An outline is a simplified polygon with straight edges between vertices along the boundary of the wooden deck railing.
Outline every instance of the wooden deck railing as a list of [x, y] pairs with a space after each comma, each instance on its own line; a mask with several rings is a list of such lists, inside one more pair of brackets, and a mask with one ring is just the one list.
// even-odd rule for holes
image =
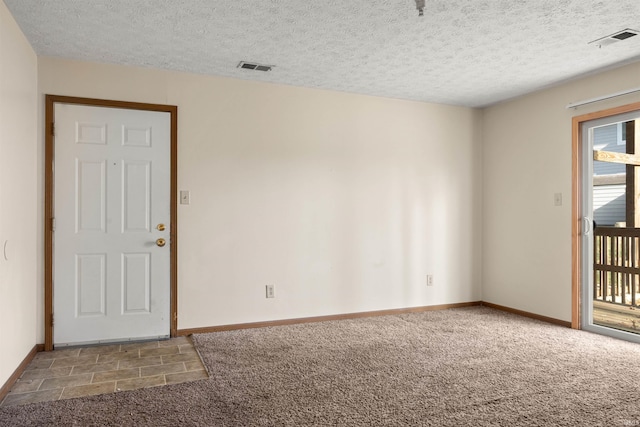
[[599, 227], [594, 230], [594, 300], [620, 304], [628, 306], [637, 306], [640, 301], [640, 228]]

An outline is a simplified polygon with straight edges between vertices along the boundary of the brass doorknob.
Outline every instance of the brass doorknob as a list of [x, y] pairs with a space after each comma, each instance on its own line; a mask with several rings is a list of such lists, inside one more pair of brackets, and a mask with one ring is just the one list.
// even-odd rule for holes
[[156, 241], [157, 246], [161, 247], [165, 246], [166, 242], [167, 241], [163, 238], [158, 238]]

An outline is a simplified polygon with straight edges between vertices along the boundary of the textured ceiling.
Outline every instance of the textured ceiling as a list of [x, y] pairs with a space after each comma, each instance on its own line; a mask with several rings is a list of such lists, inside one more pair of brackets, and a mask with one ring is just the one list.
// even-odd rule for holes
[[[640, 0], [426, 0], [425, 17], [419, 17], [413, 0], [120, 0], [3, 0], [39, 55], [176, 70], [405, 99], [469, 106], [483, 106], [536, 90], [585, 73], [640, 59], [640, 36], [599, 49], [588, 42], [627, 28], [640, 30]], [[240, 60], [276, 65], [273, 71], [265, 73], [235, 68]]]

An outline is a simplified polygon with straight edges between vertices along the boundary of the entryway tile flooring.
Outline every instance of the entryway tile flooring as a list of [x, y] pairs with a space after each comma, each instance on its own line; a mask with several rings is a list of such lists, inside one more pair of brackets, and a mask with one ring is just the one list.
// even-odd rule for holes
[[207, 378], [208, 374], [189, 337], [178, 337], [167, 340], [137, 343], [105, 345], [69, 348], [38, 353], [0, 405], [5, 406], [56, 400], [173, 384]]

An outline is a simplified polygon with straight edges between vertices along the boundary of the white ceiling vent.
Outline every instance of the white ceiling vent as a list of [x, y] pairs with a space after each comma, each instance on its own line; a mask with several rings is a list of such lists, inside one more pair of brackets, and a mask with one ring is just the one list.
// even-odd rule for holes
[[266, 72], [272, 70], [273, 66], [268, 65], [264, 65], [242, 61], [237, 65], [237, 68], [247, 69], [251, 70], [262, 71]]
[[625, 29], [615, 33], [599, 39], [593, 41], [588, 44], [593, 44], [599, 47], [604, 47], [627, 39], [638, 35], [640, 32], [635, 30], [629, 29]]

